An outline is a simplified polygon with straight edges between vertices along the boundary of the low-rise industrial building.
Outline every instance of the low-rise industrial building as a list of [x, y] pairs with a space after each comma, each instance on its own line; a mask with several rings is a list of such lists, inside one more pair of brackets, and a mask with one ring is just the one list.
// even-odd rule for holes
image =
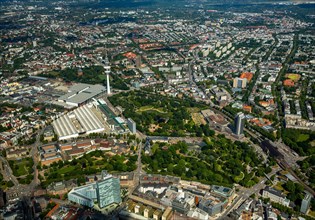
[[83, 106], [78, 108], [62, 116], [55, 120], [52, 124], [58, 136], [59, 140], [64, 140], [73, 138], [77, 138], [79, 135], [86, 134], [103, 132], [104, 130], [104, 126], [90, 108], [93, 106], [89, 106], [85, 105]]
[[99, 85], [93, 85], [80, 83], [73, 85], [70, 89], [69, 87], [68, 93], [58, 98], [58, 102], [74, 107], [77, 107], [81, 105], [86, 103], [93, 98], [105, 92], [106, 90], [105, 86]]

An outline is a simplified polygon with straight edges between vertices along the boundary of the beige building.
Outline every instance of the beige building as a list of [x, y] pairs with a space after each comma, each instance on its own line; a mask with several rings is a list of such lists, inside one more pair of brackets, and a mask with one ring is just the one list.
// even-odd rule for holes
[[284, 194], [280, 191], [275, 189], [268, 186], [263, 190], [263, 196], [264, 198], [268, 198], [273, 202], [275, 202], [283, 205], [288, 207], [290, 203], [290, 200], [286, 198]]
[[233, 83], [233, 88], [245, 88], [247, 84], [247, 79], [245, 78], [240, 78], [236, 77], [238, 78], [234, 78]]

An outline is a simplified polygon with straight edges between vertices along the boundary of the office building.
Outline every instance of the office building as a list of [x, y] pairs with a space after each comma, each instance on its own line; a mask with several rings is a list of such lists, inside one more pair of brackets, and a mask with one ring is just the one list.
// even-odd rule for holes
[[300, 211], [301, 213], [306, 214], [310, 206], [311, 201], [312, 197], [309, 193], [306, 193], [306, 194], [303, 200], [302, 201]]
[[233, 88], [245, 88], [247, 84], [247, 79], [245, 78], [240, 78], [236, 77], [238, 78], [234, 78], [233, 83]]
[[214, 185], [212, 185], [211, 190], [211, 192], [215, 195], [220, 196], [224, 198], [229, 199], [231, 201], [233, 197], [235, 190], [234, 192], [234, 188], [230, 188], [222, 186]]
[[218, 196], [214, 196], [210, 194], [207, 194], [199, 203], [199, 208], [207, 213], [211, 216], [221, 213], [226, 206], [228, 202], [229, 201], [225, 198]]
[[121, 202], [120, 189], [120, 182], [119, 178], [115, 178], [112, 176], [105, 173], [103, 177], [103, 171], [102, 174], [103, 178], [102, 179], [102, 180], [96, 182], [97, 188], [97, 201], [99, 205], [100, 208], [103, 208], [109, 205], [114, 203], [118, 204]]
[[94, 202], [97, 198], [96, 193], [96, 188], [95, 190], [96, 184], [92, 183], [93, 184], [90, 184], [74, 188], [68, 193], [68, 200], [81, 205], [89, 207], [93, 207], [94, 203]]
[[131, 132], [131, 133], [135, 134], [137, 132], [136, 129], [136, 123], [130, 118], [127, 119], [127, 124], [129, 129]]
[[88, 207], [94, 207], [94, 202], [98, 203], [99, 208], [103, 208], [111, 204], [115, 203], [119, 204], [121, 202], [120, 187], [120, 183], [119, 179], [114, 177], [106, 172], [107, 171], [102, 171], [101, 178], [99, 181], [82, 186], [74, 188], [68, 193], [68, 200]]
[[243, 132], [245, 124], [245, 115], [243, 113], [239, 112], [236, 116], [234, 121], [235, 125], [234, 131], [236, 135], [240, 135], [244, 133]]
[[192, 194], [183, 192], [180, 192], [177, 197], [173, 200], [171, 206], [172, 204], [172, 209], [177, 212], [183, 214], [187, 214], [191, 207], [195, 205], [195, 198]]

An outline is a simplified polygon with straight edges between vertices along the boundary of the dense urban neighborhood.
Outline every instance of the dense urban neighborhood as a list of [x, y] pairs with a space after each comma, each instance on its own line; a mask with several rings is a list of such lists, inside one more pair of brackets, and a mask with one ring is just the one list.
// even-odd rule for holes
[[315, 219], [315, 3], [302, 0], [275, 1], [259, 0], [252, 1], [176, 0], [53, 0], [49, 1], [33, 0], [0, 1], [0, 219], [51, 219], [58, 220], [85, 219], [213, 220], [270, 220], [289, 219], [304, 220]]

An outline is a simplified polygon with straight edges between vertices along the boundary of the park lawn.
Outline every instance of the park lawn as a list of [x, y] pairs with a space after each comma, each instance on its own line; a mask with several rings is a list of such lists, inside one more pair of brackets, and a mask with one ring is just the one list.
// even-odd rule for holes
[[212, 145], [213, 142], [212, 142], [211, 138], [207, 137], [205, 137], [204, 141], [205, 141], [207, 145]]
[[277, 184], [273, 187], [276, 189], [280, 191], [284, 191], [284, 187], [283, 189], [281, 182], [277, 182]]
[[160, 108], [154, 108], [153, 106], [149, 106], [149, 105], [147, 106], [143, 106], [139, 108], [136, 112], [152, 111], [155, 111], [159, 113], [165, 114], [168, 113], [162, 110], [164, 109]]
[[65, 174], [74, 170], [75, 168], [75, 166], [67, 166], [65, 167], [64, 167], [58, 170], [57, 172], [60, 174]]
[[235, 182], [237, 182], [237, 183], [241, 181], [241, 179], [242, 181], [245, 176], [243, 172], [241, 172], [240, 175], [234, 177]]
[[191, 113], [192, 120], [193, 120], [196, 125], [201, 125], [201, 124], [205, 125], [206, 123], [205, 119], [204, 118], [201, 114], [202, 113]]
[[187, 111], [191, 113], [199, 113], [200, 112], [200, 108], [196, 107], [190, 107], [192, 108], [187, 108]]
[[100, 80], [105, 80], [106, 78], [106, 76], [102, 74], [99, 74], [98, 77]]
[[298, 139], [297, 137], [297, 142], [303, 142], [308, 140], [309, 138], [309, 134], [299, 134]]
[[55, 71], [51, 71], [50, 73], [49, 71], [49, 74], [55, 76], [55, 77], [59, 76], [59, 73]]
[[310, 216], [314, 218], [315, 218], [315, 211], [310, 210], [308, 214], [308, 216]]
[[155, 151], [159, 148], [159, 145], [156, 143], [154, 143], [151, 148], [151, 151], [154, 155]]
[[22, 163], [18, 165], [19, 167], [17, 171], [19, 177], [20, 176], [27, 175], [28, 173], [26, 169], [25, 168], [26, 163]]
[[[17, 177], [29, 174], [28, 172], [28, 168], [29, 169], [31, 164], [30, 163], [28, 159], [29, 158], [25, 158], [19, 161], [14, 161], [14, 165], [13, 168], [11, 167], [15, 176], [17, 176]], [[16, 166], [17, 164], [17, 168], [16, 170]]]
[[297, 81], [302, 77], [298, 74], [286, 74], [286, 77], [294, 81]]

